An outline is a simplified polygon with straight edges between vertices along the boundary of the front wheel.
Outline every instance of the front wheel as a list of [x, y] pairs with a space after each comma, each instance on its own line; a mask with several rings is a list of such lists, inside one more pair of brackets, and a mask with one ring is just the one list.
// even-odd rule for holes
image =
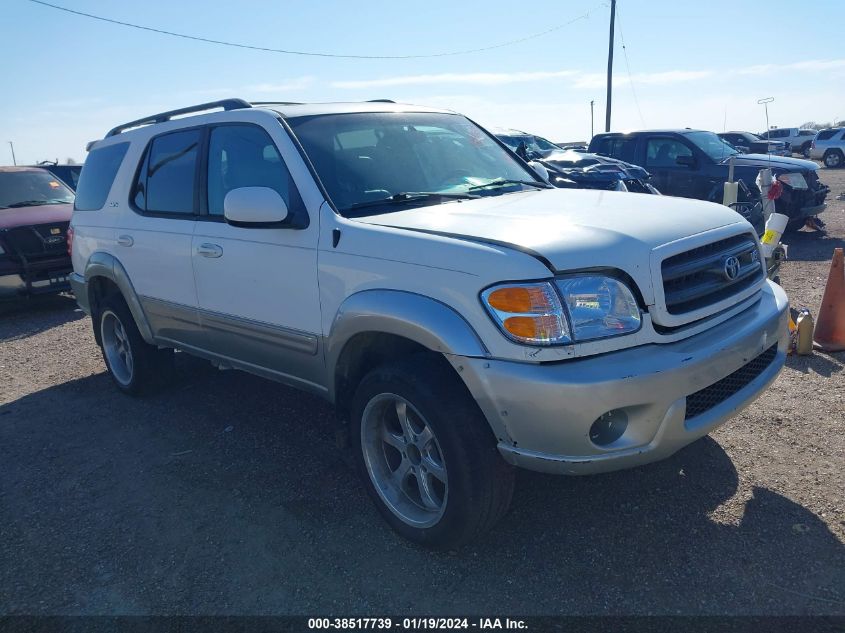
[[476, 538], [493, 526], [507, 510], [513, 494], [514, 471], [499, 455], [494, 437], [481, 411], [445, 360], [433, 354], [422, 354], [377, 368], [364, 378], [356, 391], [352, 408], [352, 432], [358, 466], [365, 484], [379, 511], [393, 529], [406, 538], [429, 547], [441, 549], [457, 547]]

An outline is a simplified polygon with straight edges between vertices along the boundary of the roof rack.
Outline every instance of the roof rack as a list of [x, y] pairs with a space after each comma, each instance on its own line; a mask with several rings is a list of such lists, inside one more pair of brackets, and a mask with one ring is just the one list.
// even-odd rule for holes
[[381, 98], [382, 99], [375, 99], [367, 100], [367, 102], [374, 103], [396, 103], [394, 100]]
[[120, 125], [110, 130], [106, 135], [107, 138], [118, 134], [128, 129], [145, 125], [165, 122], [170, 120], [176, 116], [209, 110], [217, 108], [221, 108], [227, 111], [236, 109], [251, 108], [251, 104], [241, 99], [227, 99], [218, 101], [206, 103], [156, 114]]
[[256, 101], [251, 103], [252, 106], [273, 105], [304, 105], [300, 102], [278, 101]]

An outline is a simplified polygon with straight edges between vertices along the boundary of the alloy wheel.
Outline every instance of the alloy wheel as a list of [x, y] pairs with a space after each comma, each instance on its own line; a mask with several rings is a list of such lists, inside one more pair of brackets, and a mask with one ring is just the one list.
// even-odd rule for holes
[[383, 393], [373, 397], [364, 409], [361, 424], [361, 443], [365, 465], [370, 478], [379, 496], [392, 513], [409, 526], [421, 528], [434, 526], [443, 517], [448, 495], [448, 478], [441, 449], [431, 425], [410, 402], [395, 394]]

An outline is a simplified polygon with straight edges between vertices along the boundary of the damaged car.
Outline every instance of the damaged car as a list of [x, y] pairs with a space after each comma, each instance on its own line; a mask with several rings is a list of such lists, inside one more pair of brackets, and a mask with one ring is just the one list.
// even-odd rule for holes
[[559, 188], [593, 189], [635, 192], [639, 193], [658, 194], [658, 190], [649, 182], [651, 176], [645, 169], [623, 161], [570, 149], [564, 149], [538, 136], [513, 130], [496, 133], [496, 137], [527, 162], [539, 163], [547, 170], [549, 182]]
[[759, 154], [741, 154], [733, 146], [709, 131], [685, 129], [640, 131], [629, 133], [605, 133], [594, 135], [589, 148], [591, 152], [632, 163], [650, 171], [654, 186], [666, 195], [722, 202], [724, 183], [728, 180], [731, 162], [733, 163], [735, 180], [743, 181], [753, 195], [759, 196], [759, 190], [755, 182], [761, 169], [768, 168], [783, 186], [782, 194], [776, 201], [776, 211], [789, 217], [786, 231], [796, 231], [808, 223], [821, 224], [816, 217], [826, 208], [825, 199], [831, 189], [819, 181], [817, 164], [806, 160]]
[[47, 170], [30, 167], [0, 167], [0, 300], [70, 290], [68, 276], [72, 269], [68, 248], [68, 227], [72, 213], [74, 194], [67, 186]]

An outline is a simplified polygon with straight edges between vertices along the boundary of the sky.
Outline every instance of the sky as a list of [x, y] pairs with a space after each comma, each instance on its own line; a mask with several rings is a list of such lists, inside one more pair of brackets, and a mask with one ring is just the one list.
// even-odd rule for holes
[[[595, 132], [604, 131], [609, 2], [605, 0], [464, 1], [446, 0], [407, 1], [383, 0], [326, 1], [241, 0], [237, 2], [177, 1], [50, 0], [53, 4], [117, 20], [201, 37], [270, 48], [348, 55], [381, 56], [440, 55], [435, 57], [402, 59], [353, 59], [289, 55], [208, 44], [96, 21], [23, 0], [0, 0], [0, 24], [5, 25], [0, 43], [0, 165], [12, 164], [11, 142], [19, 165], [54, 159], [84, 161], [86, 142], [102, 137], [112, 126], [157, 112], [228, 97], [259, 101], [352, 101], [381, 98], [460, 111], [488, 128], [518, 128], [558, 141], [587, 141], [591, 133], [590, 101], [595, 101]], [[764, 108], [757, 99], [775, 97], [768, 107], [769, 125], [783, 127], [845, 118], [845, 49], [841, 46], [844, 0], [618, 0], [611, 128], [616, 131], [668, 127], [761, 131], [767, 128]], [[482, 48], [487, 50], [457, 55], [441, 54]]]

